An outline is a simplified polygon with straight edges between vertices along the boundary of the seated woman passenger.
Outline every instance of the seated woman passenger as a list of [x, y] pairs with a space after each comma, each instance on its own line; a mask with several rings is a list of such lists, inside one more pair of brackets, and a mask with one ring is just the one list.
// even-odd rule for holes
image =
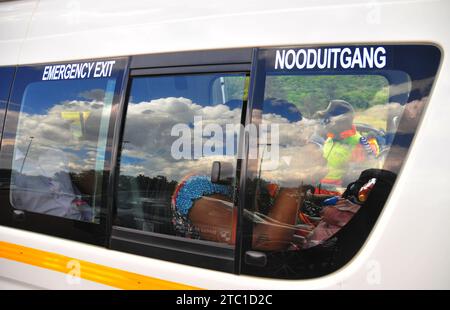
[[76, 220], [91, 221], [92, 216], [90, 206], [80, 198], [81, 196], [78, 190], [74, 185], [67, 170], [68, 162], [64, 152], [55, 149], [51, 150], [42, 151], [36, 160], [29, 158], [25, 158], [24, 154], [18, 148], [15, 150], [14, 167], [18, 167], [12, 171], [11, 192], [11, 204], [17, 209], [57, 216]]
[[[262, 189], [265, 193], [259, 195], [259, 201], [268, 200], [269, 209], [266, 216], [262, 217], [265, 221], [254, 221], [253, 240], [253, 249], [267, 251], [297, 250], [308, 249], [324, 243], [336, 235], [341, 229], [347, 225], [362, 208], [366, 208], [369, 217], [374, 218], [370, 214], [383, 206], [389, 194], [396, 175], [389, 171], [378, 169], [368, 169], [361, 173], [360, 178], [354, 182], [355, 186], [349, 186], [343, 197], [318, 195], [314, 195], [313, 199], [320, 209], [316, 211], [320, 216], [318, 222], [309, 222], [310, 227], [299, 233], [299, 223], [305, 224], [303, 217], [308, 218], [310, 211], [304, 208], [307, 198], [311, 193], [305, 194], [306, 188], [279, 188], [273, 184], [266, 183]], [[176, 214], [175, 226], [178, 233], [183, 235], [210, 241], [234, 244], [235, 240], [233, 234], [235, 227], [231, 227], [236, 221], [234, 214], [230, 186], [211, 183], [209, 176], [188, 176], [177, 188], [172, 199], [173, 207]], [[377, 192], [369, 204], [365, 203], [377, 183]], [[355, 226], [351, 234], [359, 234], [361, 227]], [[293, 240], [295, 236], [299, 236], [303, 241], [299, 243]]]
[[[233, 198], [234, 190], [232, 185], [227, 185], [212, 183], [209, 177], [204, 175], [188, 175], [178, 185], [172, 197], [172, 206], [174, 213], [173, 223], [177, 234], [182, 236], [231, 244], [235, 243], [234, 233], [237, 213], [233, 209]], [[255, 248], [262, 250], [282, 250], [289, 246], [295, 230], [301, 190], [297, 188], [282, 187], [267, 183], [259, 189], [264, 192], [260, 196], [265, 198], [270, 206], [264, 213], [264, 221], [260, 221], [255, 225], [253, 242]], [[283, 100], [269, 98], [264, 102], [264, 106], [270, 108], [270, 114], [275, 114], [279, 117], [285, 119], [286, 124], [301, 121], [302, 115], [293, 104]], [[321, 153], [319, 149], [316, 153], [320, 163]], [[316, 145], [312, 146], [317, 149]]]
[[[178, 185], [172, 198], [172, 205], [175, 216], [174, 224], [177, 234], [187, 237], [200, 238], [206, 240], [231, 244], [235, 242], [233, 235], [235, 220], [232, 199], [232, 187], [227, 185], [213, 184], [208, 176], [200, 175], [188, 177]], [[289, 245], [295, 230], [293, 228], [296, 222], [300, 195], [299, 188], [280, 188], [277, 193], [272, 206], [267, 215], [273, 223], [258, 223], [254, 229], [254, 248], [262, 250], [284, 250]]]
[[[235, 242], [234, 237], [236, 218], [237, 213], [233, 210], [233, 186], [227, 185], [212, 183], [210, 177], [203, 175], [189, 175], [182, 180], [176, 188], [172, 197], [172, 206], [174, 215], [173, 222], [177, 234], [181, 236], [231, 244]], [[261, 180], [258, 189], [258, 208], [263, 218], [257, 221], [253, 220], [255, 224], [253, 232], [253, 249], [272, 251], [284, 250], [290, 246], [297, 230], [296, 225], [299, 221], [299, 210], [307, 187], [293, 187], [281, 186]], [[308, 156], [309, 163], [315, 162], [320, 164], [324, 161], [320, 150], [313, 144], [304, 145], [304, 151]]]

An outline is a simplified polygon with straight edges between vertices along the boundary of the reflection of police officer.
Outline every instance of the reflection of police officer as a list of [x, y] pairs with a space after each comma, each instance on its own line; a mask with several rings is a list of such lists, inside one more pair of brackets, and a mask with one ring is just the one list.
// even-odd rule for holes
[[357, 130], [353, 122], [355, 112], [351, 104], [343, 100], [332, 100], [326, 109], [315, 113], [314, 117], [319, 118], [326, 132], [327, 137], [323, 146], [323, 155], [327, 162], [328, 173], [321, 181], [320, 192], [327, 194], [335, 194], [338, 187], [342, 187], [342, 180], [348, 170], [349, 163], [354, 162], [362, 162], [372, 155], [375, 157], [378, 155], [379, 149], [377, 142], [373, 139], [369, 140], [361, 135]]

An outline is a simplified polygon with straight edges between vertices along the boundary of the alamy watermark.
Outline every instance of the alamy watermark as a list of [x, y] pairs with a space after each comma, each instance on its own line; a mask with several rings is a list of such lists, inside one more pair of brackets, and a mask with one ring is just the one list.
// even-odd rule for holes
[[79, 285], [81, 282], [81, 263], [77, 260], [71, 260], [67, 262], [66, 267], [69, 271], [66, 274], [66, 282], [70, 285]]
[[366, 267], [367, 271], [366, 278], [366, 280], [369, 285], [380, 285], [381, 283], [381, 265], [379, 261], [375, 260], [371, 260], [367, 263]]
[[[249, 124], [244, 127], [243, 125], [234, 123], [221, 125], [214, 123], [204, 123], [202, 116], [195, 116], [192, 127], [184, 123], [180, 123], [173, 126], [171, 130], [171, 136], [178, 137], [171, 145], [171, 155], [175, 160], [186, 159], [199, 159], [206, 156], [219, 156], [234, 157], [238, 159], [243, 159], [245, 155], [249, 159], [262, 159], [265, 163], [265, 169], [276, 169], [279, 161], [279, 124]], [[248, 151], [242, 149], [243, 139], [247, 139]]]

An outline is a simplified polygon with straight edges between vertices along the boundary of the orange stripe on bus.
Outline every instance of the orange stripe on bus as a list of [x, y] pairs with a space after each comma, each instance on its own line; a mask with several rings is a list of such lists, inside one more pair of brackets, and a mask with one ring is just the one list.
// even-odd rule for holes
[[0, 241], [0, 258], [3, 258], [59, 272], [73, 275], [74, 266], [79, 267], [79, 278], [122, 289], [131, 289], [135, 290], [139, 289], [170, 290], [190, 290], [198, 288], [178, 283], [142, 275], [98, 264], [93, 263], [62, 255], [10, 243]]

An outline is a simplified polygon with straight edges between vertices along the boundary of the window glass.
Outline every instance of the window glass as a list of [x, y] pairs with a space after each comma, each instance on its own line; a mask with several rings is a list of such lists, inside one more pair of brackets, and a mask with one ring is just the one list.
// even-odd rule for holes
[[[264, 66], [266, 74], [257, 80], [252, 121], [265, 131], [257, 140], [258, 160], [249, 160], [249, 192], [253, 193], [246, 204], [252, 230], [248, 243], [249, 249], [268, 253], [267, 263], [262, 269], [248, 263], [244, 269], [250, 273], [292, 278], [307, 278], [326, 274], [340, 267], [351, 259], [366, 239], [387, 199], [403, 163], [427, 101], [439, 59], [439, 51], [432, 47], [410, 48], [405, 47], [391, 48], [369, 47], [335, 48], [334, 52], [345, 51], [344, 57], [321, 62], [320, 55], [334, 56], [328, 48], [287, 49], [284, 64], [281, 50], [264, 50], [260, 56], [260, 67]], [[404, 61], [402, 54], [412, 58], [420, 56], [421, 66], [410, 66], [411, 60]], [[371, 61], [381, 67], [369, 70], [355, 66], [368, 67]], [[348, 56], [360, 53], [361, 58]]]
[[[11, 163], [11, 173], [9, 197], [10, 204], [15, 209], [93, 223], [99, 223], [100, 219], [103, 194], [105, 164], [108, 154], [107, 141], [114, 95], [117, 91], [118, 70], [112, 66], [102, 73], [100, 66], [111, 62], [91, 62], [91, 63], [19, 68], [8, 113], [9, 128], [2, 145], [6, 147], [2, 152], [2, 164]], [[48, 71], [58, 68], [60, 74], [54, 72], [50, 79]], [[116, 67], [122, 66], [116, 63]]]
[[[242, 108], [245, 101], [245, 74], [224, 74], [208, 74], [138, 77], [132, 78], [130, 96], [127, 108], [120, 163], [119, 189], [117, 199], [117, 225], [144, 231], [230, 244], [234, 242], [233, 228], [234, 202], [236, 179], [236, 159]], [[220, 178], [212, 178], [213, 162], [220, 166]]]

